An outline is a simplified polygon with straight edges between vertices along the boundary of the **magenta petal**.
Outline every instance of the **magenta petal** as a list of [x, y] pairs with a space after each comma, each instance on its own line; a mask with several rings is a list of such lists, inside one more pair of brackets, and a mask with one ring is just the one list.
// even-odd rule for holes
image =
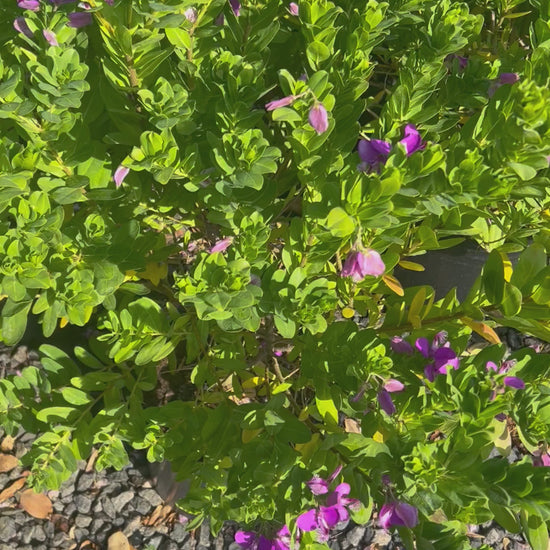
[[243, 548], [247, 549], [251, 547], [254, 543], [256, 539], [256, 533], [252, 532], [237, 531], [235, 534], [235, 542]]
[[389, 503], [391, 504], [385, 503], [380, 510], [378, 517], [379, 524], [383, 529], [387, 530], [391, 528], [394, 524], [392, 520], [393, 520], [394, 516], [394, 503]]
[[322, 506], [320, 507], [319, 516], [321, 521], [329, 530], [339, 523], [339, 518], [340, 516], [336, 506], [330, 506], [326, 507]]
[[385, 271], [385, 265], [379, 253], [372, 249], [368, 249], [362, 254], [360, 262], [362, 265], [362, 270], [365, 275], [369, 275], [377, 277], [383, 275]]
[[407, 156], [411, 156], [415, 152], [424, 148], [425, 144], [422, 140], [420, 135], [416, 128], [414, 124], [409, 124], [405, 126], [404, 134], [404, 138], [400, 142], [405, 148]]
[[328, 478], [327, 480], [329, 483], [333, 481], [339, 475], [343, 468], [344, 467], [340, 464], [332, 473]]
[[403, 383], [397, 380], [393, 379], [390, 379], [384, 383], [384, 388], [386, 391], [391, 393], [395, 392], [399, 392], [403, 391], [405, 387]]
[[377, 399], [380, 406], [388, 415], [392, 415], [396, 412], [396, 408], [393, 402], [389, 392], [383, 389], [378, 392]]
[[317, 516], [315, 508], [308, 511], [302, 514], [297, 518], [296, 523], [297, 527], [303, 531], [312, 531], [318, 528]]
[[415, 347], [425, 358], [429, 358], [431, 349], [428, 341], [427, 338], [421, 337], [423, 338], [418, 338], [415, 343]]
[[266, 538], [262, 535], [260, 535], [257, 546], [257, 550], [272, 550], [273, 548], [273, 542], [269, 539]]
[[430, 382], [434, 381], [437, 374], [439, 374], [437, 370], [433, 364], [430, 364], [425, 367], [424, 372], [424, 373], [426, 377]]
[[291, 104], [296, 100], [295, 96], [290, 95], [292, 96], [287, 96], [278, 100], [275, 100], [266, 104], [264, 108], [268, 111], [272, 111], [279, 108], [287, 106]]
[[305, 483], [314, 495], [320, 495], [328, 493], [328, 482], [318, 476], [314, 476], [311, 480]]
[[511, 376], [509, 376], [504, 378], [504, 383], [505, 385], [514, 389], [523, 389], [525, 388], [525, 384], [523, 380], [517, 377]]
[[313, 106], [310, 110], [308, 118], [310, 124], [319, 135], [325, 132], [328, 128], [328, 114], [324, 106], [320, 103]]
[[42, 32], [46, 41], [53, 47], [55, 47], [59, 45], [57, 41], [56, 36], [52, 31], [45, 29], [44, 28]]
[[18, 17], [14, 20], [13, 25], [13, 27], [19, 32], [29, 38], [33, 38], [33, 34], [32, 32], [28, 26], [26, 21], [24, 17]]
[[231, 244], [233, 240], [233, 238], [231, 237], [227, 237], [215, 243], [214, 245], [209, 251], [211, 254], [217, 252], [222, 252], [226, 250]]
[[498, 371], [498, 367], [494, 362], [490, 361], [489, 360], [486, 364], [486, 370], [488, 371], [493, 370], [491, 371], [497, 372]]
[[298, 16], [299, 14], [299, 7], [297, 3], [293, 2], [292, 1], [289, 5], [289, 10], [290, 14], [294, 16]]
[[130, 170], [130, 169], [124, 166], [120, 165], [115, 171], [114, 176], [113, 174], [113, 179], [117, 188], [120, 187]]
[[395, 512], [398, 517], [402, 520], [404, 525], [409, 528], [415, 527], [418, 523], [418, 512], [416, 508], [404, 502], [397, 502], [395, 506]]
[[193, 24], [197, 21], [198, 14], [197, 13], [196, 9], [195, 9], [191, 7], [187, 9], [186, 9], [184, 13], [186, 20]]
[[37, 0], [18, 0], [18, 7], [24, 9], [30, 10], [36, 12], [40, 10], [39, 1]]

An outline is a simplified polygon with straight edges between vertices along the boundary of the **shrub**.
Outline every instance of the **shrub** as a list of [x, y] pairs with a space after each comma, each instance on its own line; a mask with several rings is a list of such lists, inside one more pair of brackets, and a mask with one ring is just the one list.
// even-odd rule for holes
[[[384, 528], [398, 528], [406, 548], [469, 548], [466, 526], [494, 519], [511, 532], [523, 531], [534, 549], [547, 549], [550, 492], [547, 447], [550, 437], [549, 356], [529, 348], [509, 352], [494, 329], [502, 325], [549, 342], [549, 134], [550, 8], [546, 0], [504, 2], [309, 0], [288, 5], [274, 0], [166, 0], [90, 0], [83, 6], [56, 0], [20, 0], [0, 9], [2, 21], [15, 21], [0, 30], [0, 278], [2, 287], [1, 340], [16, 345], [36, 321], [43, 333], [42, 368], [29, 367], [0, 381], [0, 420], [9, 433], [21, 426], [40, 435], [25, 461], [32, 466], [31, 481], [37, 489], [58, 487], [95, 446], [98, 468], [124, 466], [128, 447], [146, 450], [149, 461], [169, 459], [177, 475], [192, 481], [181, 507], [195, 516], [192, 527], [209, 515], [214, 531], [228, 518], [243, 524], [237, 538], [242, 546], [285, 548], [299, 537], [303, 547], [315, 548], [342, 520], [369, 521], [374, 510]], [[463, 300], [453, 291], [441, 297], [428, 285], [403, 288], [393, 269], [422, 270], [423, 253], [454, 247], [469, 238], [490, 252], [482, 273]], [[88, 345], [62, 350], [48, 340], [66, 334], [70, 324], [89, 336]], [[481, 352], [469, 345], [472, 330], [487, 341]], [[520, 461], [507, 462], [512, 445], [523, 450]], [[513, 267], [509, 254], [521, 253]]]

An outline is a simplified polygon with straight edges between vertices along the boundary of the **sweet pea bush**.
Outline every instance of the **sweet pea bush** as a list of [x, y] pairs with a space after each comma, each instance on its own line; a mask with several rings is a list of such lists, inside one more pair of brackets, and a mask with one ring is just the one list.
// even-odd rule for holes
[[[508, 350], [495, 329], [506, 326], [550, 343], [550, 89], [550, 1], [542, 0], [455, 1], [451, 0], [307, 0], [289, 3], [272, 0], [86, 0], [9, 0], [0, 4], [0, 226], [1, 340], [15, 346], [37, 322], [43, 334], [42, 368], [30, 366], [0, 381], [0, 420], [11, 434], [20, 426], [40, 435], [24, 461], [31, 466], [35, 489], [58, 487], [95, 448], [98, 468], [125, 466], [128, 448], [146, 449], [149, 461], [170, 460], [177, 477], [192, 481], [181, 508], [194, 516], [192, 528], [209, 515], [214, 531], [230, 518], [242, 526], [235, 539], [244, 549], [324, 548], [332, 533], [350, 519], [398, 530], [406, 548], [469, 549], [468, 525], [494, 520], [511, 532], [523, 532], [534, 550], [547, 550], [550, 515], [550, 360], [538, 349]], [[463, 301], [454, 290], [441, 297], [428, 285], [403, 288], [393, 268], [421, 271], [425, 252], [453, 247], [466, 240], [478, 242], [490, 255], [480, 276]], [[47, 341], [69, 331], [71, 324], [89, 337], [87, 346], [60, 348]], [[471, 346], [472, 331], [483, 337], [485, 345]], [[507, 461], [512, 446], [521, 453], [519, 461]]]

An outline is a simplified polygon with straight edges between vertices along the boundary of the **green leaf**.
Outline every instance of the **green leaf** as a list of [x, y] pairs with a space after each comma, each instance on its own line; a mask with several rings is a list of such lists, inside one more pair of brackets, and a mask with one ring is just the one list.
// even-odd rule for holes
[[521, 529], [517, 515], [509, 508], [493, 501], [489, 498], [488, 504], [489, 508], [494, 515], [496, 522], [509, 532], [514, 533], [519, 533]]
[[326, 226], [333, 236], [341, 238], [344, 238], [352, 234], [355, 230], [355, 222], [353, 218], [346, 213], [344, 209], [340, 207], [336, 207], [331, 210], [327, 218]]
[[338, 410], [335, 405], [329, 389], [325, 386], [318, 386], [316, 393], [315, 400], [318, 412], [325, 422], [327, 424], [338, 425]]
[[535, 169], [530, 166], [521, 163], [509, 162], [508, 165], [523, 181], [527, 181], [532, 179], [536, 176], [537, 172]]
[[78, 389], [70, 387], [66, 387], [61, 389], [61, 393], [64, 399], [69, 403], [73, 405], [83, 405], [91, 401], [91, 397], [84, 392]]
[[36, 415], [37, 420], [48, 423], [49, 422], [54, 422], [49, 418], [53, 417], [59, 420], [68, 422], [69, 415], [77, 410], [71, 407], [59, 406], [53, 406], [55, 407], [50, 407], [40, 410]]
[[296, 111], [290, 108], [286, 107], [280, 107], [282, 108], [275, 109], [272, 113], [272, 117], [274, 121], [300, 122], [302, 118]]
[[310, 66], [314, 69], [316, 69], [319, 63], [326, 60], [330, 57], [330, 51], [328, 47], [323, 43], [319, 41], [314, 41], [308, 45], [306, 52]]
[[522, 305], [522, 294], [520, 290], [512, 284], [505, 282], [504, 289], [504, 294], [503, 299], [501, 304], [503, 311], [506, 316], [514, 316], [520, 312]]
[[518, 260], [518, 262], [513, 271], [510, 282], [517, 287], [523, 292], [528, 285], [532, 282], [540, 271], [546, 267], [547, 263], [547, 258], [544, 246], [538, 243], [534, 243], [522, 252]]
[[544, 521], [539, 517], [535, 515], [529, 514], [524, 510], [522, 510], [520, 515], [522, 527], [527, 539], [531, 546], [532, 550], [548, 550], [549, 539], [548, 530]]
[[502, 258], [499, 252], [494, 249], [490, 254], [483, 270], [482, 280], [485, 292], [490, 302], [494, 304], [499, 304], [502, 302], [504, 295], [504, 267]]
[[12, 346], [18, 343], [24, 335], [26, 329], [28, 313], [32, 304], [29, 304], [17, 313], [9, 317], [3, 317], [1, 327], [2, 339], [7, 346]]
[[296, 330], [296, 323], [292, 320], [288, 318], [282, 316], [278, 314], [274, 314], [274, 322], [277, 330], [283, 338], [291, 338], [295, 336]]

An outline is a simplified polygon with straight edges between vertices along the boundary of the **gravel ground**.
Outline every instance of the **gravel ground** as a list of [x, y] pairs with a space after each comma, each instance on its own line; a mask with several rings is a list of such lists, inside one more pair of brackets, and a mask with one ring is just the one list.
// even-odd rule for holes
[[[187, 519], [163, 500], [161, 494], [166, 497], [166, 480], [153, 475], [143, 453], [131, 452], [132, 463], [121, 471], [109, 470], [97, 473], [89, 462], [79, 464], [80, 468], [59, 490], [46, 493], [53, 505], [53, 511], [47, 519], [38, 519], [28, 514], [20, 504], [20, 491], [10, 498], [2, 500], [1, 492], [24, 478], [20, 467], [0, 474], [0, 550], [132, 550], [202, 550], [237, 550], [241, 548], [233, 542], [237, 526], [229, 521], [217, 537], [211, 537], [207, 521], [194, 531], [188, 532], [185, 527]], [[385, 532], [372, 522], [364, 526], [358, 526], [351, 523], [343, 527], [328, 543], [333, 550], [397, 550], [403, 548], [397, 535]], [[493, 522], [478, 526], [470, 526], [469, 535], [471, 547], [478, 548], [483, 544], [495, 549], [526, 550], [530, 548], [522, 535], [510, 534]], [[14, 350], [0, 349], [0, 378], [30, 364], [38, 364], [38, 355], [22, 346]], [[2, 438], [0, 433], [0, 454], [10, 454], [20, 457], [29, 449], [34, 436], [22, 432], [11, 442]], [[513, 349], [538, 343], [508, 330], [499, 335]], [[131, 545], [114, 546], [115, 537], [120, 537]], [[508, 459], [512, 461], [521, 458], [513, 452]]]

